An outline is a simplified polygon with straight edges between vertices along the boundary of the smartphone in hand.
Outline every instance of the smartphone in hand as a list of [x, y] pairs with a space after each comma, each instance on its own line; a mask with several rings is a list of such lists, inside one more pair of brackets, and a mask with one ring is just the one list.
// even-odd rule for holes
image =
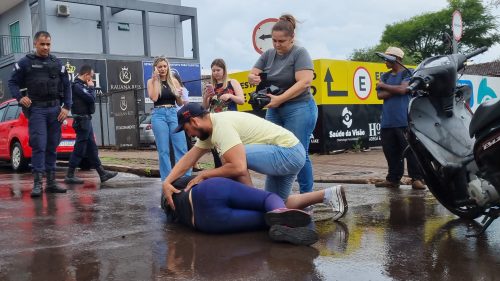
[[206, 93], [211, 96], [215, 94], [214, 88], [212, 84], [206, 84]]

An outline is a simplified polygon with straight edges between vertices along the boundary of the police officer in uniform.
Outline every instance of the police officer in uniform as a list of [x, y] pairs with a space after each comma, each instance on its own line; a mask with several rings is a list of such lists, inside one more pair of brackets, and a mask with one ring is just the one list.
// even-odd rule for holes
[[22, 106], [28, 118], [30, 143], [32, 150], [32, 171], [34, 175], [34, 182], [31, 197], [41, 197], [43, 173], [46, 172], [46, 186], [45, 191], [49, 193], [65, 193], [66, 189], [58, 186], [55, 177], [56, 149], [61, 139], [61, 124], [67, 116], [71, 107], [71, 90], [67, 72], [63, 64], [54, 56], [50, 54], [51, 42], [51, 35], [45, 31], [38, 31], [34, 37], [35, 52], [27, 55], [16, 63], [11, 78], [8, 83], [11, 94]]
[[94, 72], [90, 65], [83, 65], [80, 69], [78, 75], [74, 80], [72, 86], [73, 102], [71, 110], [74, 119], [73, 126], [77, 135], [75, 146], [69, 162], [69, 167], [65, 179], [65, 183], [70, 184], [81, 184], [85, 181], [75, 176], [75, 171], [84, 157], [86, 157], [96, 169], [102, 183], [116, 176], [117, 172], [111, 172], [105, 171], [98, 156], [98, 149], [94, 137], [93, 129], [91, 121], [92, 115], [95, 111], [95, 98], [96, 98], [94, 86], [92, 79]]

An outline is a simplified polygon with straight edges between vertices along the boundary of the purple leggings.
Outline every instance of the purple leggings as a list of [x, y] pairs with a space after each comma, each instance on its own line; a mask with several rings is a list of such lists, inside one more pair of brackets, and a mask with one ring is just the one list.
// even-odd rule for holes
[[193, 187], [192, 192], [192, 199], [195, 221], [195, 226], [198, 230], [209, 233], [223, 233], [248, 231], [264, 229], [267, 227], [263, 217], [266, 212], [280, 208], [285, 208], [284, 201], [277, 195], [257, 188], [251, 187], [227, 178], [210, 178]]

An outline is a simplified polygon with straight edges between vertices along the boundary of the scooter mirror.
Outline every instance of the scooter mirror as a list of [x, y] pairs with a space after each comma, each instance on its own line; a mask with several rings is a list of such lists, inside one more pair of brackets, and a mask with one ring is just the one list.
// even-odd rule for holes
[[380, 52], [376, 52], [374, 53], [385, 61], [392, 62], [392, 63], [396, 62], [396, 57], [394, 56], [388, 55]]

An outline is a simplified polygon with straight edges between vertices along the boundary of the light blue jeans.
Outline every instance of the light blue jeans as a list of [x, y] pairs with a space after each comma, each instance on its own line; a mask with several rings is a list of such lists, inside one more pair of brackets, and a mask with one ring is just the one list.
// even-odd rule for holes
[[277, 108], [268, 109], [266, 113], [266, 119], [287, 129], [293, 133], [299, 139], [305, 150], [306, 158], [305, 163], [301, 170], [297, 176], [300, 189], [300, 193], [312, 192], [313, 188], [313, 170], [308, 151], [309, 150], [310, 138], [316, 124], [318, 116], [318, 109], [313, 97], [308, 101], [287, 102]]
[[286, 200], [291, 192], [293, 181], [305, 163], [306, 156], [304, 148], [299, 142], [298, 144], [290, 148], [264, 144], [253, 144], [245, 145], [245, 149], [247, 162], [247, 167], [251, 170], [267, 175], [265, 185], [265, 190], [279, 195], [282, 199]]
[[[172, 168], [170, 160], [170, 148], [169, 143], [171, 140], [176, 164], [182, 156], [187, 152], [187, 145], [186, 138], [183, 131], [174, 134], [174, 131], [178, 124], [177, 115], [177, 111], [174, 106], [169, 108], [154, 108], [152, 112], [151, 122], [159, 157], [159, 164], [161, 180], [164, 181], [170, 172]], [[188, 176], [191, 175], [191, 169], [184, 175]]]

